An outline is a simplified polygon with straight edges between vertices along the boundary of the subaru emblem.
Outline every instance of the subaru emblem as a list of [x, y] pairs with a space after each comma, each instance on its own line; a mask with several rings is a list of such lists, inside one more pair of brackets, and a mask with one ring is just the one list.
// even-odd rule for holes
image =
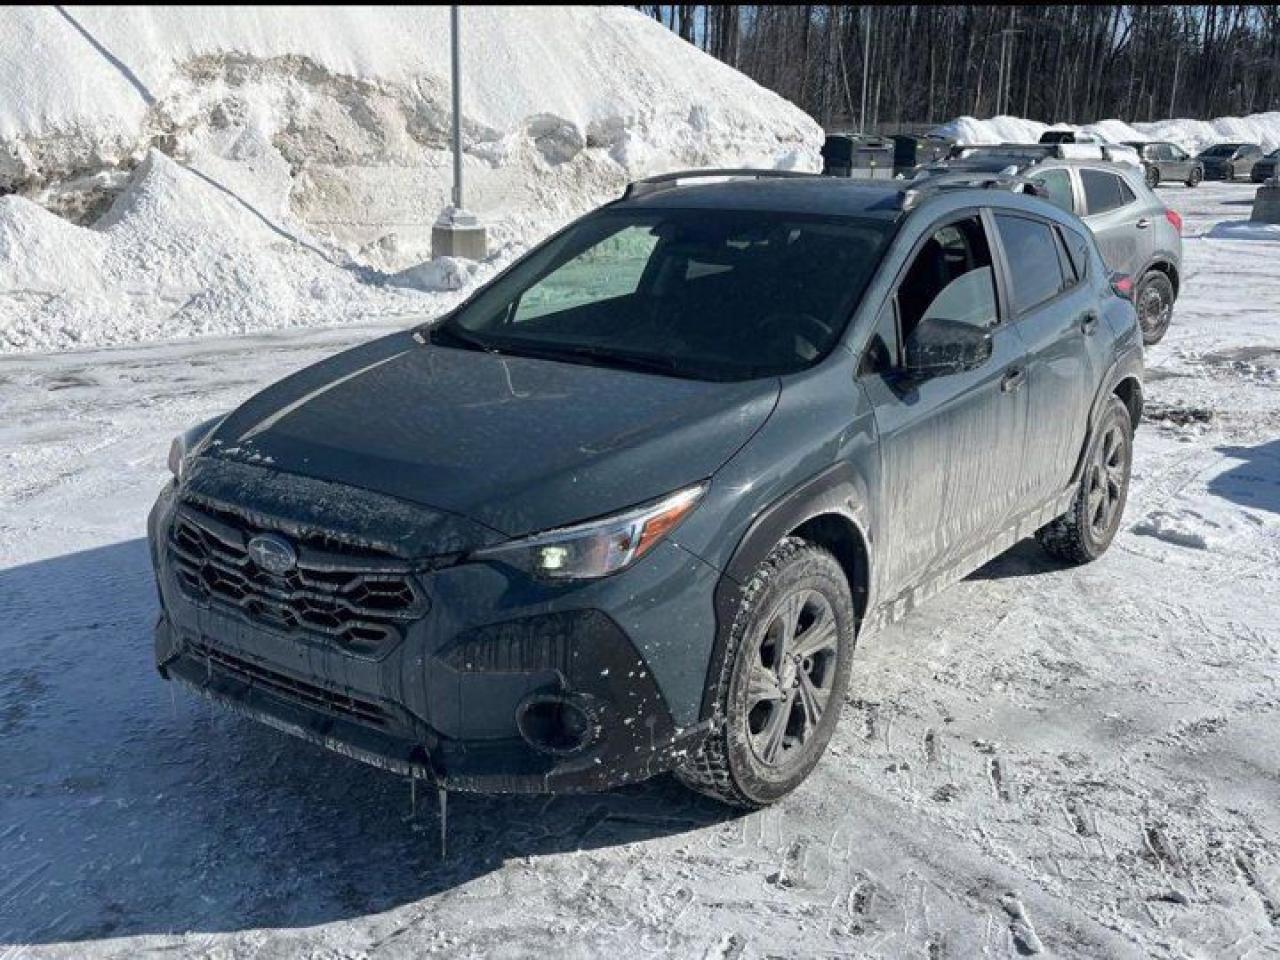
[[254, 536], [249, 540], [247, 546], [248, 552], [254, 564], [263, 570], [273, 574], [283, 574], [293, 570], [297, 563], [297, 554], [291, 543], [283, 537], [269, 533]]

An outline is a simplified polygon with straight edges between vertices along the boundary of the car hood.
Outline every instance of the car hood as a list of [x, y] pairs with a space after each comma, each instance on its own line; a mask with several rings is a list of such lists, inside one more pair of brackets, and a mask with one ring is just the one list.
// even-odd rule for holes
[[470, 519], [509, 537], [604, 515], [697, 482], [711, 475], [752, 437], [772, 412], [781, 386], [776, 378], [733, 383], [703, 382], [614, 369], [432, 346], [405, 332], [377, 340], [302, 370], [265, 390], [231, 413], [212, 433], [200, 457], [233, 461], [359, 488]]

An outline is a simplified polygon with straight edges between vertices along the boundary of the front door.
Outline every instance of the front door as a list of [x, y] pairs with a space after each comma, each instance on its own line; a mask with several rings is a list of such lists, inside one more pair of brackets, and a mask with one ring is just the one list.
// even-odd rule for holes
[[[991, 251], [982, 217], [973, 212], [933, 228], [914, 255], [882, 311], [880, 325], [864, 359], [860, 380], [874, 409], [881, 460], [881, 494], [873, 522], [879, 558], [877, 584], [879, 595], [889, 599], [945, 570], [995, 532], [1007, 521], [1019, 496], [1021, 457], [1027, 405], [1024, 346], [1015, 328], [1002, 322]], [[939, 318], [989, 330], [991, 350], [988, 359], [971, 369], [921, 378], [906, 369], [906, 344], [920, 323]]]

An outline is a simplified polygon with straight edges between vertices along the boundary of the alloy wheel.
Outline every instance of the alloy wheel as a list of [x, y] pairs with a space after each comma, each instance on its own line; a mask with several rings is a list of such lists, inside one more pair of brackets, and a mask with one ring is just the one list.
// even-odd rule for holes
[[758, 635], [748, 681], [746, 723], [750, 747], [760, 762], [775, 769], [786, 767], [792, 759], [803, 754], [802, 746], [814, 735], [827, 708], [835, 681], [838, 645], [838, 626], [830, 602], [818, 591], [801, 589], [784, 597]]
[[1104, 539], [1110, 531], [1122, 502], [1127, 476], [1127, 462], [1125, 454], [1125, 439], [1122, 428], [1116, 423], [1108, 428], [1096, 450], [1088, 472], [1086, 491], [1086, 517], [1092, 534], [1099, 539]]
[[1141, 326], [1144, 331], [1149, 332], [1161, 329], [1168, 321], [1168, 317], [1172, 309], [1172, 304], [1167, 302], [1161, 290], [1153, 282], [1144, 286], [1139, 299], [1138, 310]]

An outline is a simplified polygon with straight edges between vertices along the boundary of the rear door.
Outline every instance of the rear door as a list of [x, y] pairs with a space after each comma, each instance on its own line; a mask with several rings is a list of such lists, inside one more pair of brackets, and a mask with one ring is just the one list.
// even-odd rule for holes
[[1082, 167], [1078, 169], [1084, 201], [1083, 219], [1096, 236], [1101, 253], [1109, 269], [1131, 275], [1136, 281], [1140, 272], [1151, 258], [1154, 245], [1151, 212], [1121, 175], [1111, 171], [1092, 167]]
[[[859, 378], [875, 411], [882, 473], [874, 527], [879, 542], [878, 587], [881, 596], [892, 597], [941, 573], [999, 529], [1010, 516], [1019, 497], [1021, 454], [1027, 409], [1023, 343], [1016, 330], [1003, 321], [987, 219], [972, 209], [933, 224], [918, 244], [881, 311], [876, 334], [863, 359]], [[991, 331], [992, 353], [975, 369], [918, 380], [907, 378], [902, 366], [902, 343], [925, 317], [942, 317]]]
[[[1062, 228], [1050, 221], [1020, 212], [1000, 211], [994, 217], [1008, 295], [1010, 319], [1027, 347], [1028, 414], [1020, 512], [1040, 506], [1065, 488], [1083, 445], [1092, 392], [1090, 385], [1096, 381], [1095, 360], [1090, 350], [1104, 339], [1098, 336], [1101, 319], [1091, 290], [1074, 264]], [[1076, 257], [1080, 256], [1078, 244], [1087, 242], [1076, 235]]]
[[1187, 153], [1175, 144], [1163, 144], [1163, 148], [1169, 157], [1168, 164], [1170, 172], [1170, 178], [1175, 177], [1183, 181], [1189, 178], [1194, 161]]

